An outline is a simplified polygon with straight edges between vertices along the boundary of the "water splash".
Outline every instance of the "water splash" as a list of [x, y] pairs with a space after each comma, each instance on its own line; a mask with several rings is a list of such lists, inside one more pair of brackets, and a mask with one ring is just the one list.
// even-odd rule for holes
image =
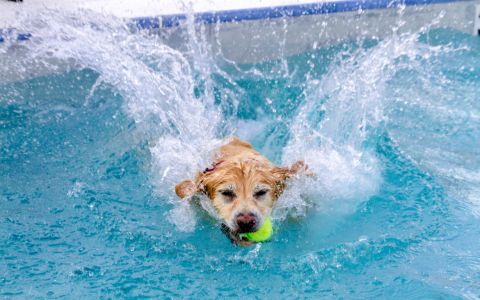
[[90, 97], [98, 88], [107, 86], [115, 89], [123, 96], [125, 112], [136, 122], [129, 141], [135, 144], [148, 138], [152, 157], [152, 179], [161, 195], [172, 200], [173, 185], [187, 176], [195, 175], [195, 171], [209, 164], [208, 160], [210, 152], [216, 145], [215, 132], [220, 119], [219, 111], [214, 105], [209, 89], [205, 93], [195, 94], [196, 79], [190, 63], [183, 54], [165, 45], [159, 36], [140, 32], [123, 20], [87, 11], [67, 13], [54, 10], [50, 10], [42, 15], [20, 17], [17, 26], [18, 30], [31, 33], [33, 38], [26, 44], [21, 46], [5, 43], [1, 51], [6, 53], [17, 47], [25, 48], [20, 51], [16, 48], [15, 69], [17, 73], [28, 72], [30, 64], [37, 63], [47, 73], [68, 69], [92, 69], [97, 73], [98, 77], [83, 105], [88, 105]]
[[[478, 77], [479, 64], [472, 64], [471, 61], [478, 61], [478, 43], [466, 43], [441, 45], [437, 46], [429, 45], [428, 51], [423, 48], [423, 55], [411, 57], [403, 62], [403, 68], [398, 68], [394, 78], [389, 82], [385, 95], [389, 104], [387, 127], [390, 137], [403, 154], [414, 162], [418, 167], [434, 176], [446, 190], [450, 198], [464, 202], [468, 211], [476, 215], [480, 215], [480, 191], [478, 190], [480, 169], [480, 150], [478, 141], [480, 136], [480, 108], [478, 100], [479, 88], [475, 81]], [[419, 39], [426, 39], [425, 35]], [[467, 66], [464, 61], [470, 62]]]
[[[20, 18], [16, 27], [21, 31], [32, 33], [32, 39], [24, 46], [9, 44], [8, 39], [0, 49], [2, 57], [16, 48], [22, 48], [16, 58], [16, 73], [28, 72], [28, 65], [34, 62], [50, 72], [66, 68], [89, 68], [99, 75], [83, 105], [88, 105], [91, 97], [97, 89], [107, 86], [118, 91], [123, 96], [125, 112], [136, 122], [128, 140], [136, 145], [147, 139], [151, 156], [151, 179], [160, 195], [173, 203], [179, 202], [173, 193], [174, 185], [184, 179], [193, 177], [197, 171], [209, 165], [212, 151], [220, 145], [222, 137], [231, 133], [235, 125], [239, 125], [238, 134], [252, 140], [283, 117], [274, 109], [258, 120], [246, 120], [237, 117], [239, 97], [235, 96], [243, 92], [234, 77], [217, 64], [204, 38], [194, 29], [192, 19], [186, 26], [187, 50], [182, 53], [167, 46], [159, 36], [140, 32], [123, 20], [87, 11], [66, 14], [52, 10], [47, 16], [25, 16]], [[340, 54], [322, 78], [308, 77], [302, 85], [305, 98], [288, 128], [290, 139], [283, 151], [283, 163], [288, 164], [303, 158], [316, 174], [316, 179], [308, 178], [295, 181], [280, 199], [274, 216], [281, 219], [289, 215], [303, 216], [309, 207], [315, 206], [322, 211], [334, 213], [352, 213], [358, 205], [376, 193], [382, 181], [382, 168], [374, 151], [375, 139], [386, 131], [406, 154], [423, 167], [441, 174], [449, 173], [448, 180], [471, 181], [464, 190], [472, 203], [478, 202], [478, 194], [474, 186], [478, 181], [478, 169], [467, 170], [459, 163], [454, 163], [453, 171], [441, 170], [442, 161], [431, 157], [442, 157], [445, 149], [436, 143], [437, 156], [430, 150], [428, 159], [408, 142], [411, 137], [405, 128], [414, 117], [417, 107], [425, 107], [429, 114], [447, 116], [441, 123], [446, 124], [465, 111], [455, 111], [455, 105], [449, 102], [453, 93], [457, 95], [463, 93], [449, 87], [449, 81], [443, 77], [432, 78], [433, 70], [425, 70], [425, 63], [440, 55], [449, 53], [450, 47], [429, 45], [419, 40], [423, 31], [428, 30], [428, 25], [420, 33], [394, 34], [371, 47]], [[419, 82], [426, 82], [428, 92], [439, 94], [442, 104], [424, 102], [422, 95], [410, 95], [406, 102], [403, 92], [392, 83], [404, 73], [418, 73]], [[183, 204], [174, 208], [168, 218], [177, 224], [188, 223], [193, 217], [191, 209]], [[272, 76], [257, 66], [248, 69], [226, 62], [240, 78], [253, 72], [256, 77]], [[221, 91], [229, 97], [218, 99], [215, 94], [218, 84], [211, 78], [218, 75], [229, 86]], [[287, 61], [284, 57], [279, 63], [282, 75], [287, 81], [290, 75]], [[470, 122], [480, 115], [470, 96]], [[426, 130], [421, 135], [425, 141], [432, 131]], [[189, 224], [183, 230], [192, 230], [195, 225]], [[439, 82], [444, 86], [434, 87], [431, 82]], [[402, 109], [406, 118], [399, 117], [398, 111]], [[234, 107], [227, 116], [225, 107]], [[450, 156], [461, 157], [459, 150]], [[440, 94], [452, 90], [449, 97]], [[272, 99], [265, 99], [272, 108]], [[473, 161], [477, 153], [472, 151]], [[203, 207], [211, 211], [203, 201]], [[421, 129], [428, 127], [425, 122]]]
[[[288, 214], [305, 214], [305, 209], [313, 205], [318, 206], [321, 211], [333, 213], [351, 213], [361, 203], [377, 192], [382, 181], [381, 166], [375, 154], [375, 140], [390, 128], [396, 117], [392, 112], [392, 107], [397, 107], [398, 102], [390, 98], [391, 81], [407, 70], [424, 70], [424, 61], [436, 55], [450, 51], [449, 47], [428, 45], [420, 41], [423, 30], [417, 33], [396, 34], [379, 42], [370, 49], [361, 48], [350, 54], [340, 53], [338, 61], [321, 80], [312, 80], [307, 84], [306, 99], [299, 111], [291, 127], [292, 138], [284, 150], [284, 163], [291, 163], [293, 159], [304, 159], [317, 176], [307, 183], [301, 181], [291, 187], [280, 200], [277, 215], [282, 218]], [[424, 74], [432, 74], [428, 70]]]

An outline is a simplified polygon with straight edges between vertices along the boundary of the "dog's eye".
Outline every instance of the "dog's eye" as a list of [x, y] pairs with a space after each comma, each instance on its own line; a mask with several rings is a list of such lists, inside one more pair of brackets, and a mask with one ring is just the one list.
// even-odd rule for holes
[[263, 196], [267, 194], [268, 190], [264, 189], [265, 190], [260, 190], [254, 193], [254, 197], [258, 198]]
[[235, 197], [235, 193], [231, 190], [222, 190], [224, 191], [220, 191], [220, 192], [223, 196], [231, 198]]

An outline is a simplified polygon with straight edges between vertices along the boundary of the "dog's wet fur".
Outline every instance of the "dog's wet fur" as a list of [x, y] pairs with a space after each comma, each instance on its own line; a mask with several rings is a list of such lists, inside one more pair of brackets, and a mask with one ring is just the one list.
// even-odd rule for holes
[[176, 185], [175, 190], [177, 195], [182, 199], [191, 197], [198, 193], [203, 193], [209, 198], [223, 222], [222, 229], [235, 244], [242, 246], [250, 246], [251, 242], [240, 238], [240, 233], [257, 231], [263, 224], [277, 200], [286, 186], [287, 179], [300, 173], [305, 173], [307, 167], [303, 161], [298, 161], [290, 167], [277, 167], [259, 153], [248, 143], [233, 137], [229, 142], [221, 147], [215, 155], [212, 167], [206, 169], [202, 172], [198, 172], [195, 180], [185, 180]]

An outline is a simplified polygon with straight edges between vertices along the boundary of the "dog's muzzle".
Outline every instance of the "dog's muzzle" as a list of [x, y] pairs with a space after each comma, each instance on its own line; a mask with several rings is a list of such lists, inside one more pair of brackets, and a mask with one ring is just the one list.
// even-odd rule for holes
[[253, 232], [257, 230], [258, 220], [257, 216], [253, 213], [249, 212], [244, 212], [238, 214], [235, 219], [238, 229], [238, 233], [240, 233]]

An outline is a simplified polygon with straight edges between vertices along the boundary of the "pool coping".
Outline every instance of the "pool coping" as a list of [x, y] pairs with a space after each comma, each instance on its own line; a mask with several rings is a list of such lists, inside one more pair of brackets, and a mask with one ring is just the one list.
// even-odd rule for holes
[[[338, 0], [337, 1], [302, 3], [300, 4], [253, 8], [193, 13], [193, 18], [195, 22], [204, 24], [227, 23], [232, 23], [245, 21], [264, 20], [275, 19], [285, 17], [296, 17], [338, 13], [368, 10], [374, 10], [392, 8], [403, 6], [418, 6], [447, 3], [462, 2], [467, 2], [472, 0], [363, 0], [359, 1], [347, 0], [346, 1]], [[156, 16], [135, 17], [129, 18], [139, 29], [155, 29], [176, 27], [182, 24], [189, 16], [185, 13], [179, 14], [168, 14]], [[12, 28], [0, 29], [0, 43], [4, 42], [7, 36], [9, 36], [16, 31]], [[18, 41], [25, 41], [31, 39], [31, 34], [27, 33], [16, 33], [17, 37], [12, 38]]]

